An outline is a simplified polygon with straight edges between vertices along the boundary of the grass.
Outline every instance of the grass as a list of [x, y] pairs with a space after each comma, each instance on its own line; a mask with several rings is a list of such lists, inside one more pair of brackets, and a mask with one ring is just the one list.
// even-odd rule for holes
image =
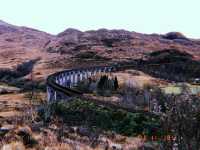
[[175, 86], [171, 86], [173, 85], [162, 88], [164, 91], [164, 93], [169, 94], [180, 94], [182, 92], [181, 87]]
[[[182, 87], [183, 86], [177, 85], [170, 85], [168, 86], [160, 88], [165, 92], [163, 93], [170, 94], [181, 94], [183, 92]], [[199, 94], [200, 92], [200, 86], [198, 85], [194, 85], [188, 84], [187, 86], [189, 90], [190, 90], [192, 94]]]

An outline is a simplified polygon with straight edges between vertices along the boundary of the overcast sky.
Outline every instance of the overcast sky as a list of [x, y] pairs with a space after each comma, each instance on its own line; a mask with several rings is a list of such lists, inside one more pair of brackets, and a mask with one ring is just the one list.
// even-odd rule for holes
[[164, 33], [172, 31], [178, 31], [184, 33], [186, 36], [194, 38], [200, 38], [200, 0], [1, 0], [0, 7], [0, 19], [13, 24], [31, 27], [45, 31], [54, 34], [56, 34], [68, 28], [76, 28], [83, 31], [88, 30], [101, 28], [116, 29], [125, 29], [127, 30], [145, 33]]

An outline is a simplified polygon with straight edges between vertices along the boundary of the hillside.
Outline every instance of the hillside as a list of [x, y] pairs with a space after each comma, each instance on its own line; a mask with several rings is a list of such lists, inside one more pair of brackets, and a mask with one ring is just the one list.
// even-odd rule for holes
[[31, 60], [39, 59], [33, 68], [35, 78], [43, 80], [47, 75], [58, 70], [74, 66], [85, 65], [93, 65], [97, 63], [102, 63], [116, 61], [128, 60], [144, 56], [144, 54], [159, 50], [170, 49], [176, 49], [187, 52], [194, 56], [194, 59], [199, 59], [200, 55], [199, 48], [200, 50], [200, 41], [198, 40], [189, 39], [180, 33], [176, 32], [167, 33], [166, 35], [150, 34], [150, 35], [127, 31], [125, 30], [112, 30], [102, 29], [83, 32], [72, 28], [65, 30], [57, 35], [53, 35], [34, 29], [12, 25], [2, 21], [0, 21], [0, 68], [3, 69], [8, 68], [15, 69], [17, 65], [25, 62]]
[[200, 72], [198, 68], [200, 67], [200, 62], [194, 59], [193, 60], [193, 56], [185, 52], [182, 52], [175, 49], [167, 49], [165, 50], [153, 52], [148, 55], [145, 60], [140, 62], [141, 63], [137, 69], [141, 70], [146, 73], [157, 78], [161, 78], [166, 80], [178, 82], [190, 82], [194, 80], [194, 79], [198, 79], [200, 75]]
[[89, 31], [83, 32], [73, 29], [68, 29], [63, 32], [59, 34], [57, 39], [49, 44], [47, 51], [52, 52], [59, 52], [63, 54], [70, 54], [74, 55], [74, 54], [79, 52], [88, 50], [97, 52], [100, 55], [114, 59], [123, 58], [129, 57], [130, 58], [136, 57], [152, 51], [172, 48], [181, 50], [186, 51], [198, 57], [199, 55], [198, 49], [200, 48], [200, 42], [196, 40], [189, 39], [180, 33], [176, 32], [167, 33], [166, 35], [151, 34], [151, 35], [137, 33], [135, 32], [131, 32], [124, 30], [110, 30], [102, 29], [95, 31]]

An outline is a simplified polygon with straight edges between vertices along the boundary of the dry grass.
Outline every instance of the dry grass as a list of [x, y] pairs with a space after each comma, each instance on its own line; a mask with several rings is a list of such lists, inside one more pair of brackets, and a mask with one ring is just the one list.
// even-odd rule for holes
[[19, 116], [22, 112], [24, 108], [28, 106], [28, 100], [24, 97], [24, 93], [14, 93], [10, 94], [0, 95], [0, 104], [1, 104], [0, 108], [1, 108], [0, 112], [0, 116], [3, 117], [10, 117]]
[[12, 142], [8, 144], [3, 145], [1, 149], [2, 150], [26, 150], [25, 145], [24, 147], [23, 143], [15, 141]]
[[117, 76], [119, 84], [119, 85], [130, 84], [138, 88], [142, 88], [146, 85], [156, 85], [154, 86], [161, 84], [161, 83], [163, 84], [161, 80], [154, 78], [146, 74], [145, 74], [142, 72], [134, 70], [126, 70], [122, 72], [113, 73], [113, 76]]
[[[16, 93], [14, 94], [10, 94], [0, 95], [0, 103], [4, 103], [4, 110], [0, 111], [1, 120], [0, 125], [10, 128], [9, 132], [6, 135], [2, 140], [0, 136], [0, 150], [26, 150], [24, 149], [33, 150], [90, 150], [104, 150], [107, 142], [107, 147], [110, 149], [117, 146], [119, 147], [123, 147], [125, 150], [131, 147], [138, 147], [142, 144], [141, 140], [136, 138], [134, 139], [126, 137], [118, 138], [108, 137], [103, 134], [100, 136], [103, 138], [99, 138], [99, 142], [95, 147], [91, 147], [91, 137], [84, 136], [79, 134], [80, 133], [69, 132], [69, 128], [65, 127], [63, 131], [64, 135], [61, 139], [58, 138], [60, 130], [59, 130], [62, 125], [55, 122], [53, 122], [48, 126], [44, 126], [42, 122], [40, 126], [34, 128], [34, 122], [32, 122], [31, 117], [24, 111], [31, 106], [26, 96], [25, 98], [25, 93]], [[30, 135], [34, 139], [39, 143], [32, 147], [27, 147], [23, 142], [22, 138], [17, 134], [19, 130], [23, 130], [22, 129], [26, 130]]]
[[[28, 126], [24, 125], [25, 126], [19, 126], [14, 128], [12, 132], [11, 130], [9, 136], [7, 134], [6, 139], [8, 141], [1, 141], [0, 144], [0, 149], [3, 150], [26, 150], [24, 149], [31, 150], [105, 150], [107, 147], [109, 150], [114, 149], [114, 147], [123, 149], [124, 150], [128, 150], [132, 149], [136, 150], [143, 145], [143, 141], [142, 140], [138, 138], [126, 137], [118, 135], [114, 135], [116, 136], [114, 137], [101, 136], [99, 139], [99, 144], [94, 147], [91, 146], [91, 141], [87, 142], [83, 142], [86, 137], [75, 134], [75, 136], [73, 139], [69, 138], [64, 138], [60, 141], [58, 140], [56, 132], [51, 130], [46, 127], [41, 127], [41, 131], [39, 132], [33, 132]], [[27, 131], [38, 143], [38, 144], [32, 147], [31, 147], [24, 145], [22, 138], [17, 135], [18, 131], [23, 129], [23, 130], [27, 130]], [[7, 138], [10, 136], [10, 140]]]

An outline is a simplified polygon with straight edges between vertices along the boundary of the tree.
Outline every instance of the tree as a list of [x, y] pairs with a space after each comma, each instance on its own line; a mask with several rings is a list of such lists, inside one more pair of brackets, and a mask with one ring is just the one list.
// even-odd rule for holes
[[118, 81], [117, 77], [115, 77], [114, 82], [114, 88], [116, 91], [119, 87]]
[[113, 79], [109, 79], [107, 75], [103, 75], [103, 77], [102, 75], [98, 83], [97, 84], [97, 90], [98, 94], [106, 96], [110, 96], [114, 90], [114, 81]]
[[105, 75], [101, 76], [101, 77], [97, 85], [97, 87], [99, 90], [103, 90], [105, 86], [106, 81], [108, 80], [108, 76]]

